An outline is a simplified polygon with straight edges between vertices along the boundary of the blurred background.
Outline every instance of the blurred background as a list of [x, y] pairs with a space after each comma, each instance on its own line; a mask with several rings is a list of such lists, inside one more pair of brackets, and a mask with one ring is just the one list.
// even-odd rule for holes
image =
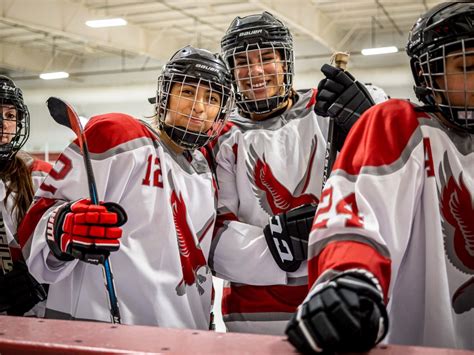
[[[0, 73], [11, 76], [22, 89], [32, 116], [32, 134], [26, 146], [27, 151], [45, 155], [60, 151], [72, 140], [72, 133], [54, 123], [47, 112], [45, 101], [49, 96], [59, 96], [73, 104], [81, 116], [86, 118], [99, 113], [112, 112], [124, 112], [140, 118], [153, 115], [153, 108], [146, 99], [155, 95], [156, 80], [161, 67], [177, 49], [187, 44], [219, 51], [220, 40], [234, 17], [269, 11], [286, 23], [293, 33], [296, 62], [295, 88], [316, 87], [322, 76], [319, 70], [322, 64], [328, 63], [333, 50], [348, 51], [351, 56], [348, 70], [362, 82], [369, 82], [381, 87], [392, 97], [415, 99], [412, 90], [412, 82], [408, 59], [404, 51], [409, 30], [420, 14], [441, 1], [403, 0], [395, 1], [379, 0], [179, 0], [0, 0]], [[392, 53], [367, 56], [361, 54], [362, 49], [388, 47]], [[57, 73], [68, 78], [49, 80], [40, 79], [40, 74]], [[112, 27], [97, 27], [97, 23], [87, 21], [113, 19]]]

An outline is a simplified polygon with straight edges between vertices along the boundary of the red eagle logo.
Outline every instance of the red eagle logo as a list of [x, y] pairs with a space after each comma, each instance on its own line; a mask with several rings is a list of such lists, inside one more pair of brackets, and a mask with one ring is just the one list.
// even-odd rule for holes
[[259, 200], [260, 206], [270, 215], [274, 215], [302, 205], [312, 203], [316, 205], [319, 201], [315, 195], [308, 193], [304, 193], [309, 183], [310, 175], [316, 152], [316, 138], [313, 138], [311, 150], [305, 174], [292, 193], [282, 184], [277, 180], [265, 158], [264, 153], [261, 159], [251, 145], [249, 149], [249, 161], [247, 165], [249, 179], [253, 182], [254, 186], [253, 190]]
[[[189, 226], [186, 218], [187, 214], [186, 206], [180, 192], [178, 196], [173, 186], [173, 188], [170, 199], [175, 227], [177, 235], [179, 251], [180, 251], [180, 260], [182, 268], [183, 278], [176, 287], [177, 294], [182, 297], [186, 292], [186, 286], [196, 285], [200, 295], [204, 294], [204, 289], [201, 285], [211, 276], [209, 268], [205, 257], [200, 246], [201, 241], [213, 224], [214, 216], [211, 216], [205, 224], [201, 231], [197, 232], [196, 237], [192, 232]], [[204, 272], [200, 274], [197, 272]]]
[[[454, 178], [445, 152], [444, 159], [445, 175], [440, 167], [442, 185], [440, 206], [443, 218], [443, 229], [445, 249], [449, 261], [459, 270], [464, 273], [474, 275], [474, 211], [471, 194], [464, 183], [461, 171], [458, 179], [459, 183]], [[474, 277], [471, 277], [468, 281], [461, 285], [453, 295], [452, 300], [452, 304], [454, 311], [458, 314], [464, 313], [474, 308]]]

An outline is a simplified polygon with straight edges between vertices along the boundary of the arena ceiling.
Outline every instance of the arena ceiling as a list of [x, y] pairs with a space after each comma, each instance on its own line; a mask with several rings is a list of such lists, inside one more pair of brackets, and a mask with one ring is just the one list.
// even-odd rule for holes
[[[269, 11], [281, 19], [290, 27], [295, 39], [295, 54], [301, 70], [310, 70], [315, 61], [327, 59], [333, 50], [344, 50], [352, 53], [357, 65], [395, 65], [406, 60], [403, 50], [409, 29], [420, 14], [441, 1], [419, 0], [400, 0], [396, 1], [380, 0], [239, 0], [71, 0], [0, 0], [0, 71], [10, 75], [19, 80], [34, 80], [39, 73], [51, 71], [68, 71], [71, 75], [70, 80], [98, 75], [156, 70], [180, 47], [189, 44], [218, 51], [220, 40], [232, 20], [237, 16]], [[383, 59], [360, 60], [360, 50], [367, 47], [393, 45], [403, 51]], [[86, 27], [85, 20], [120, 17], [128, 22], [127, 26], [97, 29]]]

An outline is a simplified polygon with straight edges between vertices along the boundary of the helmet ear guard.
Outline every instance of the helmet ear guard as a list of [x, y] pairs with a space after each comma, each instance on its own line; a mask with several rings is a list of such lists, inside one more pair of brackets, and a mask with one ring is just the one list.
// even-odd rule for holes
[[410, 58], [410, 65], [415, 84], [413, 88], [416, 96], [418, 100], [428, 105], [435, 105], [435, 102], [432, 96], [431, 97], [432, 91], [428, 87], [426, 80], [422, 75], [422, 69], [420, 64], [417, 58]]

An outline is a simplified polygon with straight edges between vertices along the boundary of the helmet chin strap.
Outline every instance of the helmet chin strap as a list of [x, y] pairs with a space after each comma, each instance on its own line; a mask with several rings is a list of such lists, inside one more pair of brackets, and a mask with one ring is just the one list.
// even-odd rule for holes
[[282, 93], [282, 95], [278, 95], [268, 98], [260, 100], [242, 100], [242, 104], [236, 103], [240, 111], [248, 115], [263, 115], [271, 113], [275, 111], [280, 111], [281, 107], [285, 107], [292, 94], [292, 90], [293, 89], [289, 88], [286, 93]]
[[260, 100], [254, 100], [244, 101], [245, 103], [241, 106], [245, 106], [245, 110], [241, 108], [242, 111], [248, 114], [263, 115], [271, 112], [276, 109], [280, 105], [279, 101], [284, 102], [286, 100], [279, 97], [271, 97], [271, 98]]
[[246, 114], [245, 118], [246, 117], [250, 117], [252, 120], [256, 120], [259, 121], [268, 119], [282, 115], [289, 107], [291, 107], [292, 98], [291, 97], [284, 101], [271, 111], [265, 114], [255, 114], [257, 113]]
[[205, 133], [200, 133], [189, 131], [182, 127], [176, 126], [172, 126], [168, 125], [162, 121], [160, 121], [160, 127], [168, 136], [171, 140], [179, 146], [187, 150], [191, 150], [199, 148], [205, 145], [209, 138]]
[[16, 152], [13, 152], [13, 145], [10, 141], [10, 143], [0, 144], [0, 161], [4, 161], [9, 160], [14, 156]]

